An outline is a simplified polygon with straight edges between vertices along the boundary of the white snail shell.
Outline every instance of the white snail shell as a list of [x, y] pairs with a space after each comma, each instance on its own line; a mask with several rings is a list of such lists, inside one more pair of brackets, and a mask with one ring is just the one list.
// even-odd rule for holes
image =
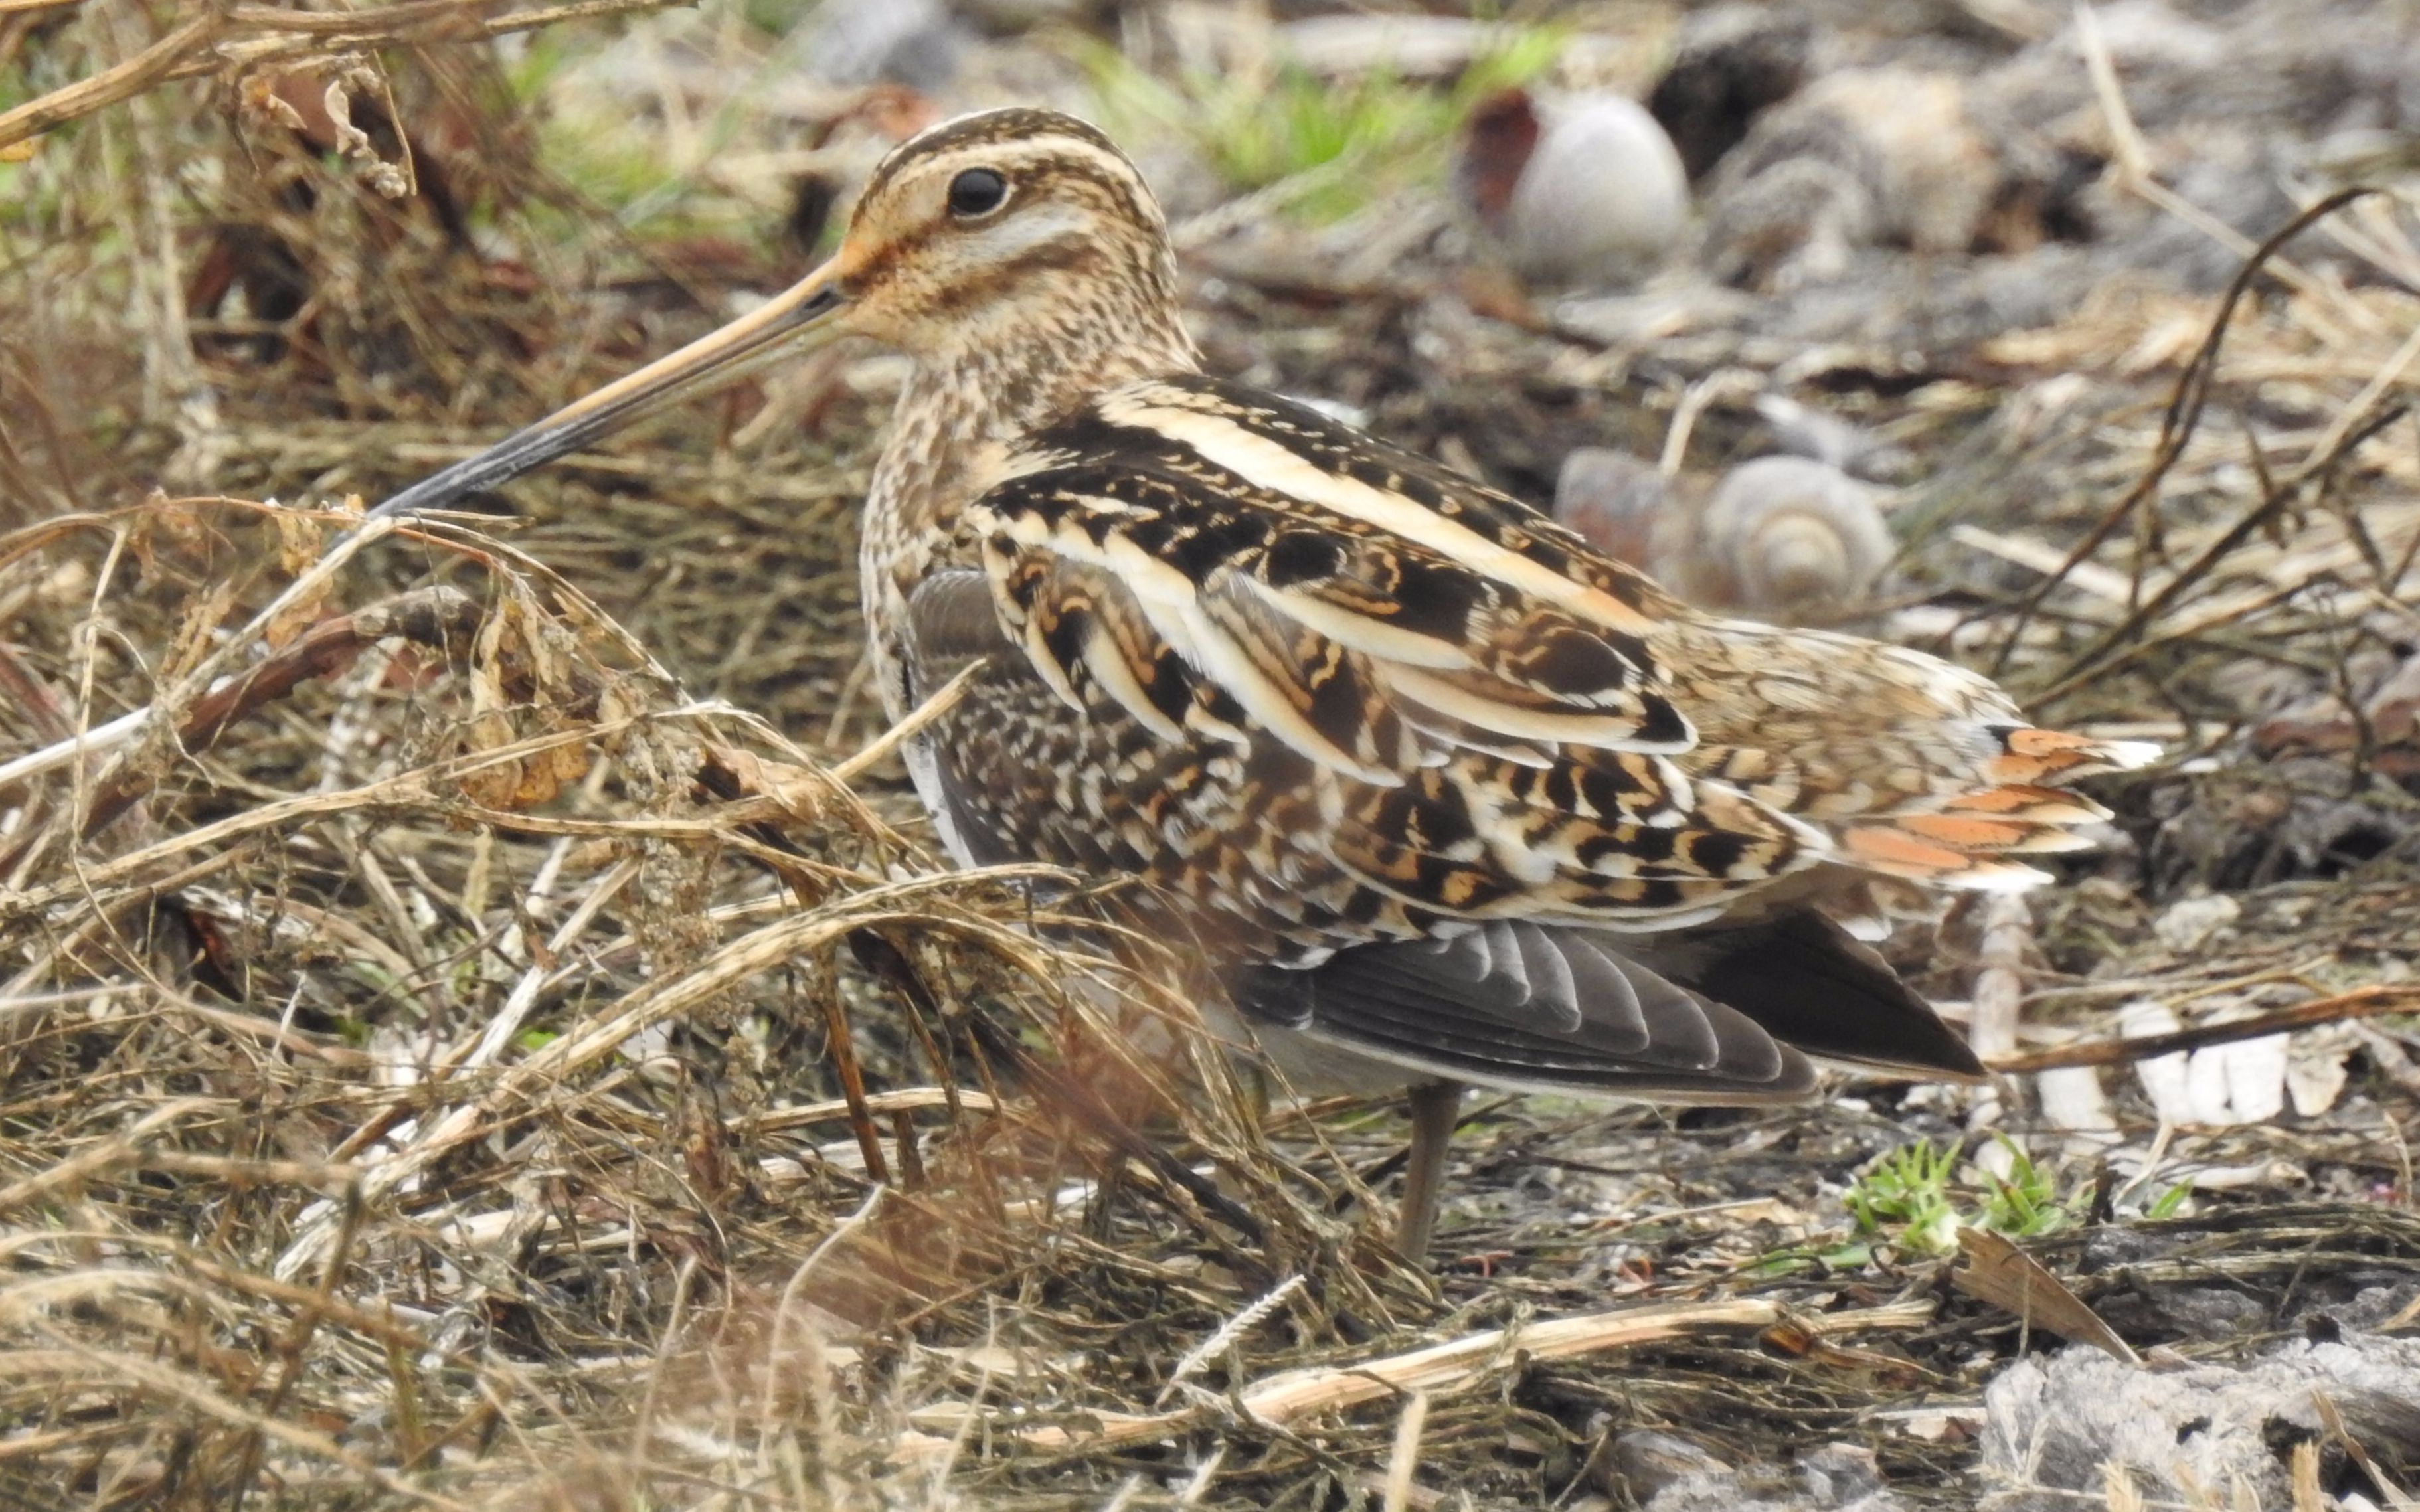
[[1525, 281], [1541, 285], [1614, 286], [1637, 281], [1655, 270], [1676, 246], [1687, 225], [1691, 193], [1681, 158], [1661, 125], [1636, 100], [1605, 92], [1548, 97], [1512, 89], [1482, 102], [1472, 114], [1456, 184], [1497, 253]]
[[1847, 608], [1865, 598], [1897, 548], [1879, 509], [1876, 490], [1822, 461], [1778, 455], [1758, 458], [1736, 467], [1720, 484], [1697, 522], [1695, 550], [1725, 603], [1761, 613], [1801, 613]]

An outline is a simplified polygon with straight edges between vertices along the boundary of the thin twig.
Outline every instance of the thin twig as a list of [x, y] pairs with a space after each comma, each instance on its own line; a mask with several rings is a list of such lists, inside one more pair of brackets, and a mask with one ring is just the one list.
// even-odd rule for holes
[[2102, 660], [2142, 630], [2228, 555], [2285, 508], [2308, 483], [2328, 473], [2351, 453], [2402, 416], [2408, 408], [2397, 402], [2372, 415], [2341, 435], [2334, 444], [2278, 483], [2247, 512], [2122, 620], [2071, 659], [2040, 699], [2046, 702], [2068, 692], [2095, 673]]
[[2202, 343], [2179, 378], [2164, 417], [2151, 462], [2126, 494], [2079, 541], [2057, 570], [2037, 582], [2019, 598], [2008, 632], [1991, 668], [1994, 677], [2003, 674], [2020, 641], [2021, 633], [2052, 591], [2092, 554], [2153, 495], [2182, 455], [2197, 426], [2216, 372], [2219, 355], [2236, 309], [2267, 262], [2288, 242], [2316, 222], [2356, 200], [2381, 191], [2355, 186], [2333, 193], [2308, 207], [2265, 240], [2245, 260], [2220, 299]]
[[0, 114], [0, 148], [32, 138], [77, 117], [129, 100], [170, 77], [191, 52], [205, 49], [225, 29], [226, 22], [217, 13], [206, 10], [124, 62]]
[[2082, 1041], [2004, 1056], [1988, 1062], [1995, 1073], [2022, 1073], [2063, 1068], [2122, 1065], [2167, 1055], [2319, 1025], [2420, 1011], [2420, 986], [2380, 984], [2222, 1023], [2205, 1025], [2160, 1034]]

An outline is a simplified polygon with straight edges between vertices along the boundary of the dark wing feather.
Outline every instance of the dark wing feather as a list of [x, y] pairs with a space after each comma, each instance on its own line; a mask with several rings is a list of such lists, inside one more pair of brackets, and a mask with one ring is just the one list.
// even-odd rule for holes
[[[1666, 755], [1690, 740], [1641, 638], [1643, 584], [1567, 580], [1538, 557], [1553, 529], [1509, 501], [1462, 501], [1435, 492], [1425, 463], [1376, 450], [1342, 462], [1322, 448], [1338, 440], [1297, 415], [1181, 385], [1142, 385], [1092, 416], [1040, 434], [1014, 468], [969, 504], [959, 528], [983, 563], [1002, 632], [1056, 703], [1028, 705], [1054, 748], [1026, 744], [1062, 780], [1026, 781], [1000, 729], [975, 727], [976, 701], [935, 730], [968, 783], [1007, 787], [997, 807], [1008, 828], [1042, 846], [1061, 821], [1115, 836], [1138, 871], [1228, 915], [1304, 924], [1305, 935], [1264, 946], [1263, 959], [1425, 930], [1424, 916], [1517, 915], [1674, 925], [1712, 918], [1731, 900], [1813, 863], [1824, 846], [1818, 832], [1718, 783], [1688, 781]], [[1069, 866], [1088, 863], [1063, 847], [1034, 854]]]
[[1653, 969], [1744, 1012], [1774, 1036], [1816, 1058], [1931, 1077], [1980, 1079], [1988, 1073], [1966, 1042], [1874, 950], [1817, 912], [1804, 911], [1748, 925], [1633, 944], [1633, 953]]
[[1616, 936], [1602, 932], [1498, 920], [1450, 939], [1356, 947], [1310, 970], [1264, 968], [1242, 975], [1232, 989], [1245, 1013], [1352, 1050], [1436, 1075], [1520, 1089], [1561, 1089], [1704, 1103], [1790, 1101], [1811, 1093], [1815, 1072], [1803, 1056], [1774, 1039], [1746, 1015], [1669, 980], [1625, 956]]
[[1515, 1088], [1557, 1088], [1708, 1102], [1790, 1101], [1813, 1090], [1812, 1057], [1931, 1076], [1975, 1078], [1984, 1072], [1966, 1046], [1879, 956], [1819, 916], [1805, 914], [1668, 942], [1595, 930], [1496, 921], [1452, 938], [1355, 947], [1309, 970], [1259, 969], [1237, 980], [1233, 994], [1246, 1013], [1419, 1072]]

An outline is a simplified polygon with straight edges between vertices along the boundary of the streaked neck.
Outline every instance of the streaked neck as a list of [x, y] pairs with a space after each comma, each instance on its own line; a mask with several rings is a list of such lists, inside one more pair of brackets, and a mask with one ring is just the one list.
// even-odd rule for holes
[[929, 554], [954, 529], [959, 513], [993, 481], [1001, 460], [1024, 438], [1078, 410], [1094, 395], [1134, 380], [1200, 371], [1199, 354], [1172, 313], [1117, 312], [1118, 318], [1071, 301], [1069, 308], [983, 341], [981, 330], [917, 360], [900, 397], [889, 440], [875, 470], [867, 505], [862, 566], [905, 584], [929, 569]]

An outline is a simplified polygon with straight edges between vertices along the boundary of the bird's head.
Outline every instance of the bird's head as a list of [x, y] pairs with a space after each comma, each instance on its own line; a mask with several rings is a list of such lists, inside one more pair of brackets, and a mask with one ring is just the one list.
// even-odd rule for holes
[[960, 117], [920, 133], [892, 151], [868, 179], [835, 256], [818, 272], [840, 292], [842, 325], [919, 355], [1016, 337], [1026, 328], [1065, 320], [1080, 305], [1094, 318], [1144, 319], [1174, 309], [1174, 277], [1163, 213], [1132, 162], [1098, 130], [1060, 113], [1014, 107]]
[[936, 124], [891, 151], [864, 185], [835, 255], [787, 290], [696, 342], [582, 398], [507, 440], [388, 499], [375, 514], [442, 507], [537, 468], [676, 399], [715, 389], [792, 349], [809, 334], [861, 334], [934, 362], [970, 352], [1097, 366], [1105, 358], [1189, 366], [1190, 348], [1178, 319], [1174, 268], [1164, 216], [1137, 169], [1102, 132], [1077, 118], [1053, 111], [1008, 107]]

